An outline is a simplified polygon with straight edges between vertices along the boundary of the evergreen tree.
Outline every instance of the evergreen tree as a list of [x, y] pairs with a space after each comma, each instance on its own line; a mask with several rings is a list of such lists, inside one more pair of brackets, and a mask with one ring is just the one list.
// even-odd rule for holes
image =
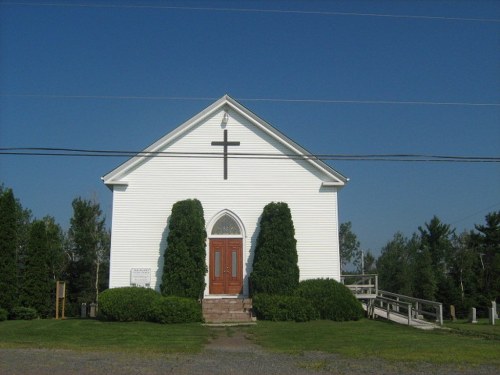
[[18, 212], [14, 195], [11, 189], [1, 190], [0, 191], [0, 292], [0, 307], [10, 311], [17, 303], [18, 294], [17, 269], [18, 233]]
[[[68, 258], [64, 248], [65, 236], [63, 231], [59, 224], [56, 223], [54, 217], [49, 216], [42, 218], [46, 228], [49, 256], [49, 270], [51, 279], [55, 281], [63, 280], [65, 275], [66, 269], [68, 265]], [[54, 292], [54, 299], [55, 297], [55, 290]]]
[[205, 288], [205, 276], [207, 271], [206, 260], [206, 234], [203, 208], [200, 201], [196, 199], [190, 199], [177, 202], [173, 205], [168, 229], [167, 246], [164, 256], [164, 265], [162, 279], [162, 283], [160, 288], [163, 295], [170, 295], [182, 297], [199, 298], [202, 296]]
[[483, 297], [482, 304], [488, 306], [490, 302], [500, 297], [500, 210], [489, 214], [485, 216], [486, 225], [476, 225], [475, 229], [479, 232], [472, 235], [472, 240], [475, 246], [477, 259], [479, 258], [481, 266], [479, 270], [479, 288]]
[[412, 268], [414, 258], [412, 253], [416, 239], [414, 235], [410, 241], [401, 233], [397, 231], [392, 240], [387, 243], [381, 250], [381, 254], [377, 260], [376, 266], [379, 277], [379, 285], [381, 289], [396, 293], [411, 295], [413, 294]]
[[68, 269], [68, 292], [69, 302], [73, 304], [73, 309], [72, 313], [76, 313], [78, 306], [82, 303], [98, 302], [99, 291], [108, 287], [108, 275], [109, 253], [110, 236], [105, 227], [105, 220], [102, 216], [102, 212], [98, 203], [80, 198], [75, 198], [72, 203], [73, 209], [73, 216], [70, 221], [71, 226], [68, 233], [69, 241], [69, 255], [71, 259]]
[[299, 280], [299, 269], [294, 226], [290, 210], [287, 204], [282, 202], [272, 202], [265, 206], [260, 222], [260, 231], [257, 239], [253, 264], [253, 269], [250, 276], [251, 290], [252, 294], [263, 293], [282, 295], [292, 294], [298, 286]]
[[23, 282], [20, 295], [20, 302], [22, 306], [34, 308], [43, 317], [47, 317], [51, 315], [53, 302], [51, 299], [52, 291], [55, 287], [55, 283], [52, 277], [50, 268], [51, 254], [45, 221], [39, 220], [35, 220], [31, 225], [24, 272]]
[[[449, 274], [451, 261], [453, 257], [453, 248], [451, 238], [454, 232], [449, 225], [442, 223], [435, 215], [429, 223], [425, 223], [425, 227], [418, 227], [421, 238], [421, 248], [419, 252], [419, 267], [431, 267], [433, 275], [431, 275], [431, 271], [427, 272], [427, 268], [421, 269], [417, 267], [420, 271], [419, 278], [425, 291], [422, 291], [422, 295], [426, 295], [425, 299], [437, 300], [443, 303], [446, 309], [451, 304], [456, 304], [456, 292], [452, 279]], [[426, 282], [425, 278], [430, 278]], [[416, 286], [421, 284], [417, 282]]]

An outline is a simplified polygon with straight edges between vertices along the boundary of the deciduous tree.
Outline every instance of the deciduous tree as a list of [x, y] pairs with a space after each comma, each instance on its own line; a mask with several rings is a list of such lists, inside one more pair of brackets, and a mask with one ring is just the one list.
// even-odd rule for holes
[[361, 258], [361, 254], [360, 243], [357, 238], [356, 234], [352, 230], [352, 224], [349, 220], [349, 222], [341, 223], [339, 229], [339, 245], [341, 265], [341, 269], [343, 272], [347, 270], [346, 269], [347, 264], [352, 263], [356, 266], [360, 267]]
[[[70, 264], [68, 269], [69, 285], [68, 284], [70, 302], [78, 304], [83, 303], [98, 302], [99, 291], [108, 287], [108, 275], [109, 253], [110, 236], [105, 226], [105, 221], [98, 203], [93, 201], [80, 198], [75, 198], [72, 203], [73, 209], [73, 216], [70, 221], [71, 226], [68, 233]], [[73, 312], [75, 312], [75, 306]]]

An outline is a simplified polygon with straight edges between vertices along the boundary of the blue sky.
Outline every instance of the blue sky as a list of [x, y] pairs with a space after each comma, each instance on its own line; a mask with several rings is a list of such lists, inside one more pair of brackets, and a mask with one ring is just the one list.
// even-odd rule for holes
[[[500, 157], [500, 1], [487, 1], [157, 1], [141, 2], [97, 0], [91, 1], [61, 1], [46, 7], [43, 1], [0, 1], [0, 147], [43, 147], [121, 150], [141, 150], [227, 93], [307, 149], [316, 154], [386, 154], [403, 153]], [[328, 163], [351, 180], [339, 195], [340, 221], [351, 221], [363, 248], [378, 252], [397, 230], [409, 235], [435, 215], [460, 231], [483, 221], [486, 213], [500, 209], [500, 163], [423, 163], [356, 161], [333, 161]], [[37, 218], [50, 214], [66, 229], [72, 214], [71, 201], [78, 196], [98, 199], [110, 223], [112, 195], [99, 178], [125, 160], [121, 158], [34, 157], [0, 155], [0, 179]]]

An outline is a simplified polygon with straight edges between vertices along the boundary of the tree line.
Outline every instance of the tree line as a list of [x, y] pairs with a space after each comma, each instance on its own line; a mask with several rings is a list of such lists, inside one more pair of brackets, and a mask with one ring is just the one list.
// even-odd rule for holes
[[35, 309], [40, 317], [49, 317], [55, 315], [55, 289], [56, 281], [63, 280], [67, 282], [66, 291], [66, 311], [68, 315], [78, 315], [81, 303], [98, 302], [98, 293], [108, 287], [109, 273], [110, 234], [105, 225], [105, 219], [98, 203], [94, 200], [75, 198], [72, 203], [73, 213], [68, 231], [64, 231], [53, 217], [34, 218], [30, 210], [25, 208], [15, 196], [13, 190], [0, 184], [0, 307], [9, 311], [17, 307], [26, 307]]
[[[398, 231], [381, 250], [378, 259], [369, 251], [364, 254], [349, 221], [340, 225], [340, 246], [343, 272], [349, 262], [357, 268], [356, 272], [378, 273], [380, 289], [424, 299], [442, 302], [445, 309], [445, 313], [449, 313], [449, 306], [454, 305], [458, 316], [466, 316], [470, 307], [476, 307], [481, 315], [487, 315], [486, 309], [491, 306], [491, 302], [500, 298], [500, 210], [486, 215], [484, 224], [476, 224], [473, 229], [457, 234], [455, 229], [435, 216], [409, 237]], [[362, 254], [364, 262], [361, 266]]]

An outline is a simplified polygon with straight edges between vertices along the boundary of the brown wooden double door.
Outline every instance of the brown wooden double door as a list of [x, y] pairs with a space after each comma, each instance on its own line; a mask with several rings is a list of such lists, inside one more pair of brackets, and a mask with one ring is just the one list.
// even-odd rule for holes
[[210, 257], [209, 276], [210, 280], [209, 291], [210, 294], [241, 294], [243, 285], [242, 270], [243, 265], [242, 256], [242, 239], [210, 239]]

